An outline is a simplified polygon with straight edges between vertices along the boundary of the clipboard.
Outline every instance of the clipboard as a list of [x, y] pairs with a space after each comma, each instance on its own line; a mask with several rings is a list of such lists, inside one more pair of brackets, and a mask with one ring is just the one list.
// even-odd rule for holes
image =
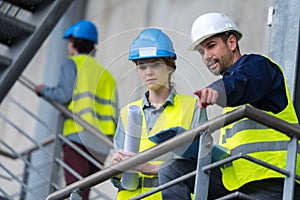
[[215, 144], [212, 149], [212, 162], [220, 161], [220, 160], [230, 157], [230, 154], [229, 154], [227, 149], [226, 148], [221, 146], [217, 144]]
[[[199, 142], [199, 137], [192, 142], [192, 143], [185, 145], [182, 146], [172, 151], [174, 152], [178, 155], [186, 159], [188, 159], [197, 160], [198, 156]], [[167, 140], [177, 135], [177, 134], [181, 134], [182, 132], [186, 131], [185, 129], [179, 126], [178, 127], [174, 127], [164, 130], [161, 131], [150, 137], [148, 139], [157, 144], [158, 144]], [[231, 156], [230, 155], [227, 149], [215, 143], [212, 149], [212, 162], [215, 162]]]
[[[196, 160], [198, 156], [199, 140], [199, 138], [198, 138], [191, 143], [190, 143], [177, 148], [178, 149], [173, 150], [173, 152], [182, 157], [186, 159], [189, 159]], [[149, 136], [149, 140], [157, 144], [158, 144], [167, 140], [177, 135], [177, 134], [181, 134], [182, 132], [186, 131], [183, 127], [179, 126], [175, 127], [174, 127], [164, 130], [163, 130], [150, 137]]]
[[150, 140], [155, 143], [158, 144], [167, 140], [173, 137], [179, 133], [181, 133], [185, 131], [185, 129], [181, 127], [177, 126], [179, 127], [174, 127], [167, 129], [161, 131], [150, 137], [149, 136], [149, 140]]

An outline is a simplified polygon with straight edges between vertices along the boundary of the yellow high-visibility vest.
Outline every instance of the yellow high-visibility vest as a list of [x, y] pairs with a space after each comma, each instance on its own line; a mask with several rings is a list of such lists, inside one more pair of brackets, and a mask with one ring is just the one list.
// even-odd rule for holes
[[[117, 110], [117, 104], [116, 83], [112, 75], [92, 57], [87, 55], [79, 55], [77, 56], [69, 57], [75, 62], [77, 70], [77, 75], [73, 91], [72, 101], [68, 104], [68, 108], [74, 113], [78, 114], [80, 117], [99, 130], [104, 134], [113, 136], [115, 131], [116, 126]], [[75, 134], [79, 133], [83, 131], [83, 127], [78, 124], [72, 119], [67, 119], [64, 123], [63, 135], [66, 136], [71, 134]]]
[[[287, 145], [290, 139], [291, 138], [284, 134], [273, 129], [246, 118], [244, 118], [221, 129], [219, 144], [230, 150], [231, 155], [233, 155], [241, 152], [248, 155], [283, 169], [286, 169], [286, 153]], [[254, 181], [271, 178], [277, 178], [284, 177], [284, 175], [244, 159], [238, 159], [233, 161], [231, 166], [221, 167], [223, 184], [227, 189], [231, 191], [239, 188], [245, 184]], [[265, 112], [271, 115], [286, 121], [290, 123], [298, 125], [298, 121], [294, 107], [292, 103], [286, 81], [285, 82], [285, 87], [288, 104], [284, 110], [276, 114], [269, 112]], [[300, 157], [298, 152], [297, 159], [297, 174], [300, 174]], [[226, 107], [225, 112], [231, 111], [234, 108]], [[275, 63], [281, 71], [283, 73], [281, 67]]]
[[[191, 124], [196, 104], [196, 98], [181, 94], [177, 94], [174, 99], [174, 105], [168, 105], [161, 114], [155, 123], [149, 134], [146, 126], [146, 122], [145, 117], [143, 111], [142, 114], [143, 118], [142, 125], [142, 129], [140, 145], [139, 152], [143, 151], [154, 146], [156, 144], [151, 141], [148, 138], [163, 130], [178, 126], [180, 126], [189, 131]], [[133, 191], [126, 190], [122, 190], [118, 192], [118, 199], [123, 200], [131, 198], [150, 190], [154, 187], [147, 187], [143, 184], [146, 179], [157, 178], [157, 176], [151, 176], [140, 173], [139, 175], [143, 186]], [[124, 129], [126, 130], [127, 123], [128, 107], [132, 105], [136, 105], [140, 107], [142, 112], [142, 105], [143, 99], [141, 99], [128, 105], [121, 110], [121, 119], [124, 125]], [[151, 200], [149, 199], [157, 200], [162, 199], [160, 192], [144, 198], [144, 199]], [[158, 164], [163, 162], [162, 161], [155, 160], [150, 162]]]

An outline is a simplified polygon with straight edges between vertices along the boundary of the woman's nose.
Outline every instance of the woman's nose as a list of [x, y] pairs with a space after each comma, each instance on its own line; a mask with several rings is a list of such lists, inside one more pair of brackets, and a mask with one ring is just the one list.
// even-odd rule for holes
[[146, 74], [148, 75], [152, 75], [153, 73], [153, 69], [152, 68], [148, 66], [146, 70]]

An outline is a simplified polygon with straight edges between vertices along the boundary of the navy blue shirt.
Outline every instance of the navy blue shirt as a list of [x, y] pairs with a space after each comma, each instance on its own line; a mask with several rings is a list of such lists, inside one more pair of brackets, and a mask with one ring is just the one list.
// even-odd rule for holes
[[288, 103], [286, 94], [284, 77], [281, 71], [276, 64], [263, 56], [254, 54], [247, 55], [244, 55], [228, 69], [224, 72], [222, 79], [216, 81], [209, 86], [207, 86], [214, 89], [219, 92], [219, 97], [216, 103], [223, 107], [228, 106], [233, 107], [245, 104], [249, 104], [261, 110], [270, 111], [274, 113], [277, 113], [281, 111], [286, 107]]

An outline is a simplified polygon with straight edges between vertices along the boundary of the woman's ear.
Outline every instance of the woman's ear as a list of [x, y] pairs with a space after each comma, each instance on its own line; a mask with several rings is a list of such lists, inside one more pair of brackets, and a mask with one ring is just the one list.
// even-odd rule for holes
[[172, 67], [168, 66], [169, 75], [170, 74], [171, 74], [175, 71]]

